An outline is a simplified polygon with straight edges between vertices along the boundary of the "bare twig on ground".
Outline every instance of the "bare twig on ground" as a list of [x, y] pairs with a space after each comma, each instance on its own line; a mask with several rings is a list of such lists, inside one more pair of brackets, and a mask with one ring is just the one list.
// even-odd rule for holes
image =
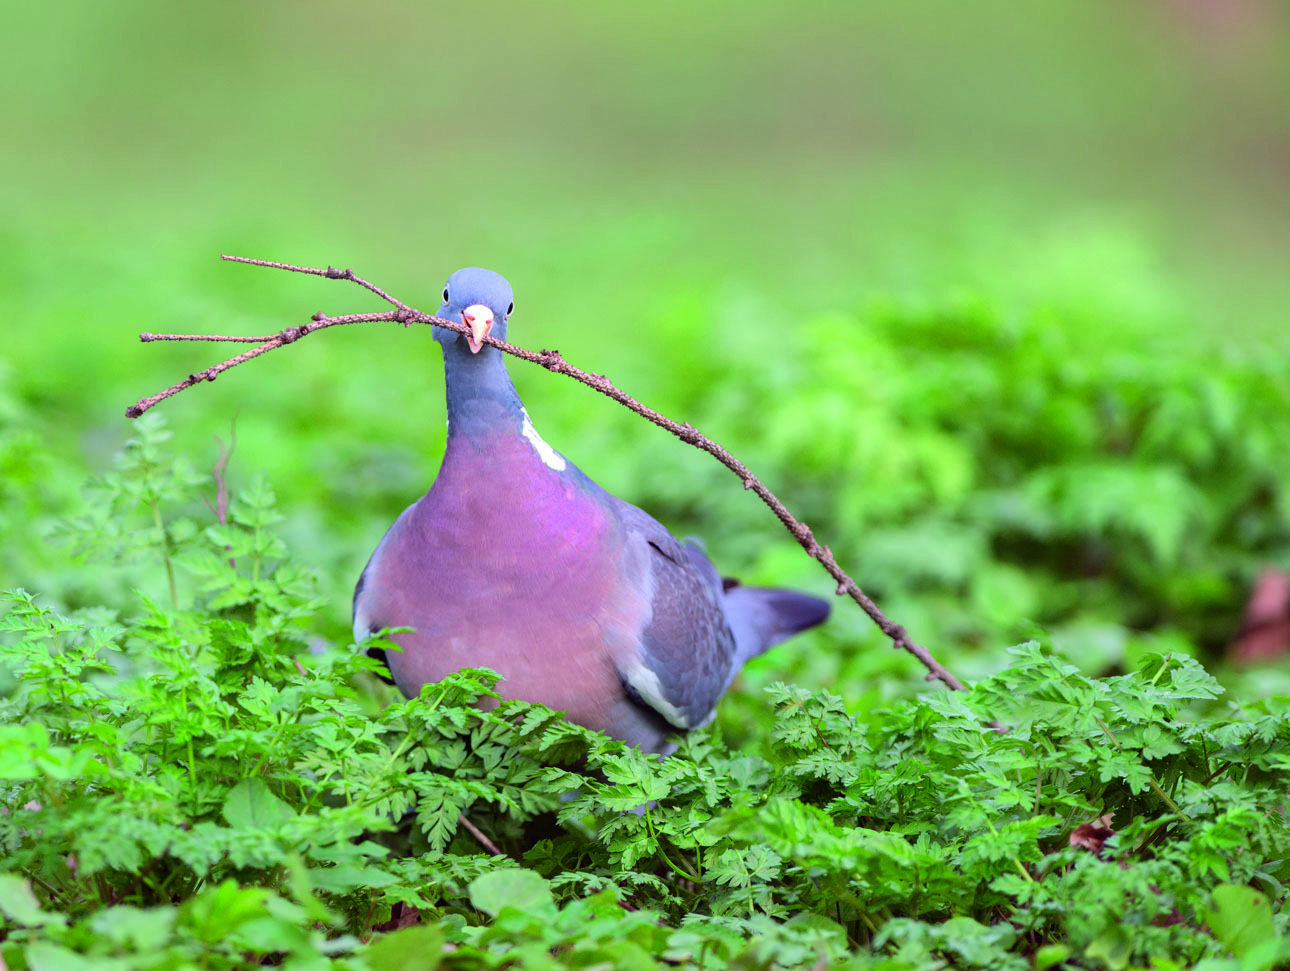
[[459, 817], [459, 824], [465, 828], [488, 853], [494, 856], [499, 856], [504, 855], [500, 849], [480, 830], [471, 822], [467, 816], [462, 813]]
[[[917, 658], [928, 671], [928, 680], [939, 680], [953, 690], [963, 690], [963, 684], [900, 626], [887, 617], [839, 565], [827, 545], [820, 544], [808, 526], [796, 519], [778, 498], [740, 460], [687, 423], [679, 423], [651, 409], [616, 387], [606, 376], [587, 372], [569, 363], [555, 350], [532, 351], [486, 336], [483, 342], [505, 353], [572, 378], [618, 402], [631, 411], [714, 457], [741, 480], [744, 488], [752, 491], [766, 504], [807, 553], [821, 565], [837, 583], [836, 595], [849, 595], [894, 644]], [[141, 341], [233, 341], [256, 342], [258, 346], [192, 375], [163, 391], [139, 401], [126, 410], [127, 417], [136, 418], [165, 399], [203, 381], [213, 381], [222, 372], [323, 329], [340, 325], [377, 322], [423, 323], [467, 334], [466, 325], [418, 311], [347, 269], [306, 267], [290, 264], [224, 255], [223, 260], [353, 282], [382, 298], [397, 309], [388, 312], [328, 316], [319, 312], [307, 323], [265, 337], [238, 337], [142, 333]]]

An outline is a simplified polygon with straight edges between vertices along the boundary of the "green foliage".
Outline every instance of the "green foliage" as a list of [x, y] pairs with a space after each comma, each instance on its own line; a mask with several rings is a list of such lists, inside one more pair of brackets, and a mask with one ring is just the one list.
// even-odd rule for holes
[[[1046, 625], [1099, 616], [1131, 627], [1176, 626], [1203, 644], [1230, 635], [1233, 608], [1260, 562], [1290, 553], [1290, 458], [1283, 446], [1290, 385], [1272, 361], [1173, 342], [1136, 321], [1089, 314], [1076, 304], [1063, 308], [1058, 319], [1040, 306], [1006, 317], [998, 307], [967, 301], [924, 305], [876, 304], [857, 320], [818, 320], [789, 352], [803, 372], [821, 345], [830, 351], [811, 366], [812, 380], [795, 388], [790, 407], [768, 412], [737, 406], [731, 412], [754, 418], [781, 463], [809, 481], [842, 480], [849, 488], [830, 491], [831, 520], [856, 547], [860, 573], [889, 595], [954, 596], [961, 612], [958, 633], [978, 638], [1026, 616]], [[768, 399], [770, 387], [745, 388], [744, 403]], [[799, 435], [809, 416], [813, 435]]]
[[[1014, 4], [763, 4], [603, 15], [599, 7], [379, 5], [363, 20], [214, 6], [76, 0], [7, 10], [9, 99], [0, 215], [0, 587], [16, 588], [0, 610], [0, 954], [8, 967], [489, 966], [1133, 967], [1221, 969], [1272, 967], [1286, 929], [1277, 834], [1286, 671], [1231, 672], [1217, 658], [1257, 568], [1290, 563], [1286, 457], [1284, 175], [1266, 149], [1285, 142], [1285, 36], [1266, 15], [1214, 18], [1198, 4], [1061, 4], [1018, 18]], [[494, 677], [467, 673], [412, 703], [390, 697], [348, 645], [348, 598], [364, 555], [434, 472], [442, 414], [439, 356], [428, 332], [378, 327], [312, 339], [165, 403], [184, 463], [151, 423], [83, 501], [80, 482], [106, 468], [122, 437], [122, 406], [211, 361], [217, 345], [137, 345], [138, 331], [269, 333], [315, 312], [380, 307], [339, 285], [218, 265], [221, 250], [358, 267], [416, 306], [432, 306], [444, 274], [469, 261], [506, 271], [521, 293], [516, 341], [555, 348], [731, 447], [807, 521], [881, 604], [978, 690], [968, 697], [918, 699], [920, 670], [846, 604], [828, 625], [758, 660], [724, 700], [715, 727], [665, 763], [641, 759], [523, 705], [477, 711]], [[518, 366], [512, 372], [543, 435], [607, 487], [706, 540], [722, 568], [749, 581], [832, 588], [723, 471], [570, 383]], [[425, 43], [488, 35], [490, 70], [424, 73]], [[237, 443], [227, 517], [192, 469], [209, 467], [211, 433]], [[1068, 845], [1077, 829], [1115, 811], [1102, 855]], [[452, 134], [465, 116], [500, 149], [474, 152]], [[509, 857], [488, 857], [458, 819], [463, 810]], [[280, 523], [265, 484], [241, 473], [262, 468], [282, 499]], [[1220, 697], [1188, 653], [1235, 689]], [[1005, 659], [998, 646], [1035, 638], [1042, 643]], [[1235, 348], [1261, 330], [1283, 346]], [[998, 738], [977, 720], [998, 717], [1013, 731]]]
[[[773, 485], [889, 613], [947, 655], [951, 668], [975, 678], [998, 669], [997, 645], [1037, 637], [1057, 647], [1089, 674], [1128, 670], [1154, 651], [1216, 656], [1240, 625], [1240, 610], [1257, 575], [1266, 565], [1290, 563], [1290, 452], [1284, 448], [1290, 386], [1274, 355], [1259, 356], [1195, 339], [1164, 310], [1136, 313], [1127, 305], [1099, 306], [1094, 291], [1046, 304], [974, 297], [873, 301], [853, 314], [838, 313], [802, 325], [783, 315], [739, 327], [796, 333], [767, 361], [764, 341], [736, 344], [731, 353], [746, 355], [737, 389], [698, 367], [679, 378], [703, 392], [697, 424], [721, 430], [723, 442], [753, 465], [779, 470]], [[882, 638], [858, 618], [852, 628], [830, 625], [828, 646], [788, 644], [794, 678], [842, 687], [852, 709], [886, 704], [911, 691], [888, 680], [902, 661], [852, 649], [857, 637], [878, 645]], [[658, 490], [645, 498], [670, 521], [694, 515], [694, 529], [722, 537], [753, 564], [743, 579], [777, 583], [800, 572], [800, 584], [813, 576], [794, 548], [766, 543], [756, 524], [763, 511], [727, 501], [719, 471], [713, 471], [696, 514]], [[660, 480], [671, 471], [660, 455], [627, 457], [624, 488]], [[723, 726], [732, 738], [754, 725], [769, 730], [754, 702], [723, 710]], [[783, 654], [758, 666], [753, 682], [763, 685], [784, 668]], [[698, 326], [698, 312], [678, 316], [667, 340]]]
[[[1033, 641], [1013, 649], [1007, 667], [963, 693], [938, 692], [859, 718], [836, 695], [774, 683], [764, 692], [773, 727], [759, 752], [726, 745], [718, 728], [692, 733], [664, 760], [567, 724], [542, 706], [498, 701], [496, 673], [466, 670], [408, 700], [392, 700], [371, 681], [372, 662], [350, 644], [328, 645], [307, 637], [318, 601], [312, 579], [277, 536], [274, 494], [262, 480], [235, 495], [223, 523], [194, 516], [197, 483], [156, 421], [143, 423], [72, 533], [102, 556], [145, 559], [173, 577], [173, 604], [140, 593], [132, 611], [60, 610], [22, 589], [10, 590], [0, 630], [0, 915], [0, 954], [9, 968], [235, 968], [275, 962], [291, 968], [520, 967], [888, 968], [898, 969], [1043, 967], [1269, 969], [1290, 958], [1284, 909], [1290, 836], [1282, 812], [1290, 774], [1290, 700], [1235, 702], [1212, 714], [1221, 686], [1187, 655], [1147, 655], [1128, 673], [1095, 679]], [[464, 813], [505, 855], [491, 856], [460, 821]], [[1077, 838], [1076, 828], [1102, 818], [1111, 822], [1094, 843]]]

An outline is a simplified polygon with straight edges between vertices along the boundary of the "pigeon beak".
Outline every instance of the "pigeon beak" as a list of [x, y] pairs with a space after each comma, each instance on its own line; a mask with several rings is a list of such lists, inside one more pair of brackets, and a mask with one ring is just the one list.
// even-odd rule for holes
[[486, 306], [477, 304], [467, 307], [461, 314], [463, 323], [468, 327], [470, 332], [466, 335], [471, 352], [478, 353], [483, 345], [483, 340], [491, 331], [494, 321], [493, 312]]

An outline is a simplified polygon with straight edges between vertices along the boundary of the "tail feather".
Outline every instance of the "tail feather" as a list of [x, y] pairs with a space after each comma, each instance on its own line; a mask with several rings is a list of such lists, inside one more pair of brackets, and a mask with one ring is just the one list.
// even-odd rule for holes
[[820, 598], [788, 589], [734, 586], [727, 589], [724, 596], [726, 613], [735, 637], [737, 655], [743, 660], [757, 655], [795, 634], [824, 622], [830, 614], [830, 602]]

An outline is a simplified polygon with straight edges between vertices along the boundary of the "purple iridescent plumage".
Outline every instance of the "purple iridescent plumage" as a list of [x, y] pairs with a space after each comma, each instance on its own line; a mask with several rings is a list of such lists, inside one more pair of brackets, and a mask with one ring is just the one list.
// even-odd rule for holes
[[[646, 513], [605, 492], [538, 437], [510, 381], [501, 352], [485, 345], [476, 354], [465, 337], [437, 328], [445, 359], [449, 432], [443, 463], [431, 490], [399, 516], [370, 559], [354, 596], [355, 638], [385, 627], [414, 627], [416, 632], [395, 637], [403, 649], [387, 657], [393, 679], [407, 695], [461, 667], [487, 666], [504, 675], [500, 692], [566, 711], [571, 720], [654, 751], [663, 750], [667, 735], [707, 722], [718, 699], [747, 658], [828, 617], [828, 602], [797, 592], [735, 586], [727, 590], [701, 549], [678, 541]], [[491, 317], [493, 336], [503, 338], [513, 299], [506, 280], [487, 270], [467, 269], [450, 277], [439, 316], [463, 319], [476, 313]]]

